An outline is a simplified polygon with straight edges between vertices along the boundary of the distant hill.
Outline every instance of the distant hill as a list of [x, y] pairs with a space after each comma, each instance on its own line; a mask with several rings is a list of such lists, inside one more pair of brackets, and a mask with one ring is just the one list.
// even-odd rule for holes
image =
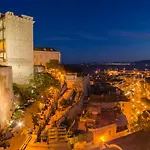
[[64, 65], [64, 68], [66, 72], [73, 73], [82, 73], [83, 71], [83, 69], [81, 65], [73, 64], [68, 64]]
[[142, 60], [140, 61], [136, 61], [132, 64], [134, 65], [143, 66], [147, 67], [145, 66], [150, 66], [150, 60]]
[[149, 63], [150, 65], [150, 60], [143, 60], [139, 61], [135, 61], [134, 63]]

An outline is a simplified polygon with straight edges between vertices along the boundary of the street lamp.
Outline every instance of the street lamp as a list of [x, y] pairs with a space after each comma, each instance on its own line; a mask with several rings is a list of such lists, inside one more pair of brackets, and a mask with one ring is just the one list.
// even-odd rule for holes
[[23, 125], [23, 123], [21, 122], [19, 122], [17, 123], [18, 127], [22, 127]]
[[105, 140], [103, 136], [101, 138], [100, 136], [100, 140], [103, 142], [105, 142]]

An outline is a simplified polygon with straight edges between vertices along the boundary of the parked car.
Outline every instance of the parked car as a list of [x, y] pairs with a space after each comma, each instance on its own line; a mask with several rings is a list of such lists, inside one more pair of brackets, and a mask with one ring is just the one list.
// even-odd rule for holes
[[25, 103], [24, 106], [26, 109], [30, 104], [29, 103]]
[[11, 132], [6, 132], [3, 137], [3, 140], [8, 140], [14, 137], [14, 134]]

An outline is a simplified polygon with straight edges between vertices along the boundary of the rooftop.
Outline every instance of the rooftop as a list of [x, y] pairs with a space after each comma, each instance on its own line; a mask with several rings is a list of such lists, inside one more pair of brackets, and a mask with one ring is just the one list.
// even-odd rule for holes
[[150, 147], [150, 131], [141, 131], [134, 133], [130, 135], [123, 137], [120, 138], [112, 141], [108, 142], [108, 144], [116, 144], [122, 148], [124, 150], [148, 150]]
[[56, 49], [49, 47], [34, 47], [34, 51], [50, 51], [55, 52], [56, 50]]

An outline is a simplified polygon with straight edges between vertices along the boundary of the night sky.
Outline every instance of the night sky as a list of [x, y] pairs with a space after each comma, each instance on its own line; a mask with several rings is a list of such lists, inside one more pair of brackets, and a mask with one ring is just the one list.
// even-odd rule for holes
[[1, 0], [0, 5], [0, 12], [4, 13], [7, 11], [11, 11], [18, 15], [26, 14], [25, 15], [33, 16], [35, 21], [34, 28], [34, 45], [44, 47], [53, 47], [62, 53], [62, 59], [63, 63], [70, 63], [93, 62], [101, 62], [124, 61], [132, 61], [137, 60], [150, 59], [150, 0], [39, 0]]

